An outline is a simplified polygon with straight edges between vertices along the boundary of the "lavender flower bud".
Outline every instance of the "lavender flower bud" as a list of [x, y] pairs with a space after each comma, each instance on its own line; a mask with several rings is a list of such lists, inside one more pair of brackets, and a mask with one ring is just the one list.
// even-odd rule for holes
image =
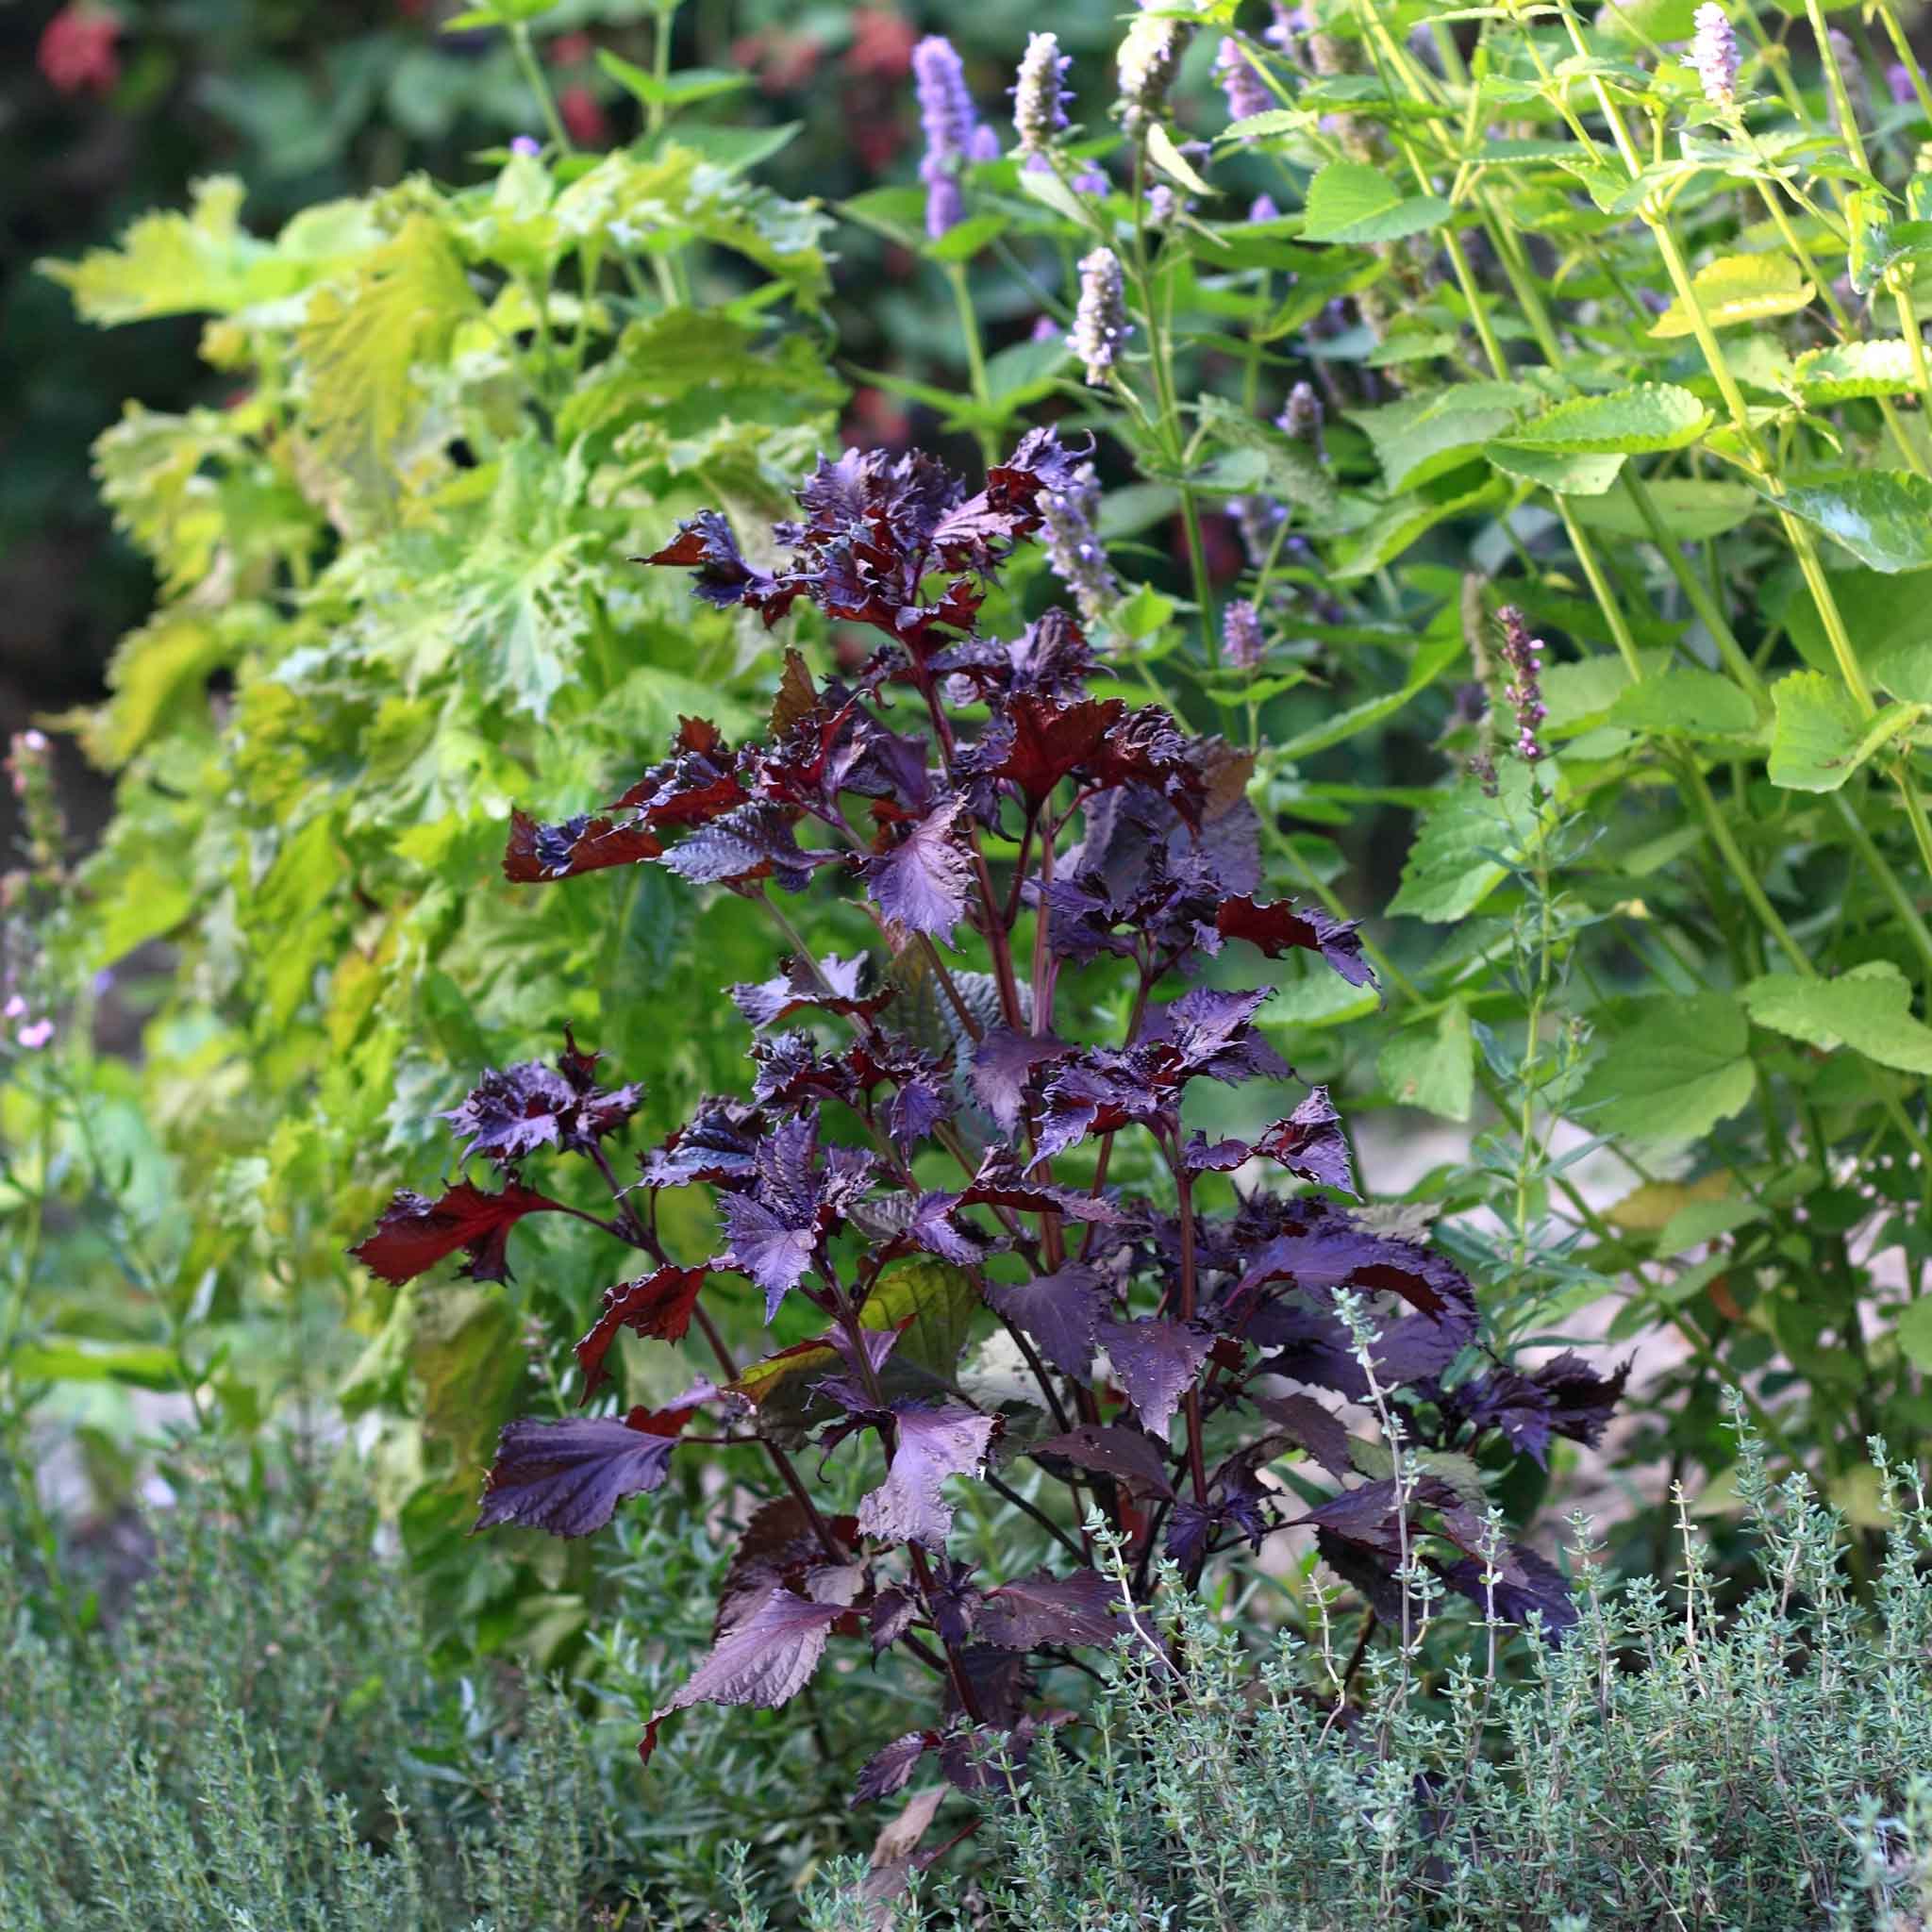
[[536, 138], [526, 134], [521, 134], [513, 138], [509, 145], [511, 154], [525, 158], [535, 158], [541, 155], [541, 143]]
[[1302, 379], [1292, 386], [1284, 408], [1275, 420], [1276, 426], [1295, 441], [1320, 445], [1324, 419], [1323, 405], [1311, 383]]
[[1074, 177], [1071, 186], [1076, 193], [1103, 196], [1110, 192], [1112, 184], [1109, 178], [1097, 162], [1090, 161], [1086, 167]]
[[1174, 190], [1165, 184], [1157, 184], [1146, 192], [1147, 217], [1148, 226], [1158, 227], [1170, 225], [1180, 206]]
[[1058, 325], [1050, 314], [1041, 314], [1035, 319], [1029, 333], [1029, 340], [1035, 343], [1059, 340], [1061, 332]]
[[1886, 67], [1885, 75], [1890, 99], [1895, 106], [1907, 106], [1913, 102], [1916, 92], [1909, 69], [1902, 63], [1895, 62]]
[[1069, 125], [1064, 103], [1072, 96], [1061, 85], [1072, 58], [1060, 55], [1057, 39], [1053, 33], [1031, 34], [1011, 92], [1014, 105], [1013, 119], [1022, 156], [1040, 157]]
[[1214, 64], [1231, 119], [1238, 122], [1266, 112], [1274, 105], [1274, 99], [1240, 41], [1232, 36], [1222, 39]]
[[963, 201], [957, 180], [958, 171], [971, 153], [979, 127], [959, 56], [949, 41], [935, 34], [916, 44], [911, 58], [925, 145], [920, 172], [927, 189], [925, 225], [929, 239], [939, 239], [963, 217]]
[[1042, 508], [1046, 553], [1050, 569], [1070, 591], [1084, 623], [1091, 626], [1101, 621], [1119, 600], [1122, 592], [1092, 524], [1100, 502], [1097, 475], [1091, 462], [1079, 466], [1067, 488], [1045, 491], [1039, 500]]
[[1263, 649], [1263, 638], [1260, 614], [1254, 602], [1239, 600], [1228, 604], [1224, 620], [1224, 658], [1230, 667], [1242, 670], [1252, 670], [1258, 664]]
[[1707, 103], [1724, 109], [1734, 106], [1740, 56], [1734, 29], [1723, 8], [1715, 0], [1707, 0], [1693, 14], [1694, 34], [1690, 51], [1691, 63], [1697, 73]]
[[1194, 29], [1173, 19], [1142, 13], [1131, 23], [1118, 54], [1119, 98], [1115, 109], [1129, 139], [1138, 137], [1159, 116]]
[[1528, 763], [1536, 763], [1546, 755], [1537, 733], [1548, 714], [1541, 691], [1541, 655], [1544, 647], [1542, 640], [1531, 637], [1522, 611], [1514, 606], [1503, 606], [1496, 614], [1503, 633], [1502, 658], [1513, 679], [1503, 692], [1514, 715], [1517, 738], [1512, 748], [1519, 758]]
[[1257, 572], [1266, 569], [1274, 545], [1274, 534], [1287, 516], [1285, 508], [1265, 494], [1229, 498], [1226, 508], [1238, 528], [1249, 567]]
[[1248, 220], [1253, 223], [1272, 222], [1280, 219], [1280, 210], [1270, 195], [1264, 192], [1254, 199], [1249, 209]]
[[1069, 344], [1084, 365], [1085, 379], [1090, 386], [1104, 386], [1120, 346], [1131, 332], [1125, 313], [1121, 265], [1112, 251], [1101, 246], [1086, 256], [1079, 264], [1080, 291], [1074, 324], [1069, 333]]
[[20, 803], [28, 858], [35, 874], [51, 874], [59, 872], [68, 839], [68, 827], [59, 801], [55, 776], [51, 743], [42, 731], [32, 728], [14, 735], [7, 766], [14, 794]]
[[1292, 58], [1295, 50], [1296, 36], [1312, 30], [1312, 19], [1306, 5], [1288, 6], [1281, 0], [1273, 0], [1273, 23], [1264, 30], [1263, 37], [1268, 43]]

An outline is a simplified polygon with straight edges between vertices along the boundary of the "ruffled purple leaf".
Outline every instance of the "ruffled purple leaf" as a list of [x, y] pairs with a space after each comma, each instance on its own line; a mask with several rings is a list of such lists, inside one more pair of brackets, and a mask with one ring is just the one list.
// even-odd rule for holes
[[686, 1407], [654, 1412], [634, 1408], [626, 1419], [575, 1417], [551, 1423], [525, 1418], [504, 1426], [474, 1530], [509, 1523], [564, 1537], [588, 1535], [608, 1524], [620, 1501], [662, 1486], [678, 1436], [695, 1408]]
[[1027, 1335], [1052, 1365], [1083, 1383], [1091, 1378], [1097, 1325], [1112, 1299], [1112, 1287], [1095, 1269], [1070, 1262], [1055, 1272], [1020, 1284], [988, 1283], [984, 1296], [994, 1310]]

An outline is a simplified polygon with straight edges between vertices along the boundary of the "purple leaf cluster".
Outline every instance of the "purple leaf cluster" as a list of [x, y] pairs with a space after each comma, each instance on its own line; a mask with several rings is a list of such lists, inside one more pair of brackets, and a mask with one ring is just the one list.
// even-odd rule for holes
[[[1494, 1556], [1504, 1613], [1560, 1631], [1570, 1612], [1560, 1578], [1524, 1550], [1491, 1551], [1485, 1522], [1443, 1479], [1364, 1480], [1345, 1413], [1377, 1390], [1420, 1448], [1546, 1459], [1553, 1438], [1594, 1441], [1623, 1387], [1570, 1355], [1527, 1372], [1485, 1358], [1474, 1285], [1442, 1253], [1357, 1219], [1360, 1177], [1330, 1094], [1299, 1082], [1267, 1036], [1272, 964], [1291, 954], [1359, 988], [1374, 978], [1353, 925], [1266, 894], [1247, 755], [1165, 710], [1088, 691], [1095, 663], [1077, 621], [1055, 609], [1010, 640], [982, 634], [978, 616], [996, 575], [1074, 481], [1079, 456], [1037, 431], [973, 493], [929, 458], [854, 452], [818, 466], [775, 538], [782, 564], [755, 566], [722, 515], [701, 513], [646, 562], [689, 570], [697, 597], [776, 623], [799, 603], [875, 634], [874, 655], [841, 679], [820, 680], [790, 651], [764, 735], [737, 746], [699, 720], [608, 808], [557, 824], [513, 818], [504, 871], [525, 886], [639, 863], [762, 904], [774, 915], [770, 976], [721, 989], [751, 1028], [745, 1091], [705, 1098], [660, 1145], [619, 1151], [641, 1095], [599, 1080], [591, 1053], [491, 1072], [446, 1115], [458, 1162], [488, 1161], [494, 1188], [460, 1177], [438, 1198], [398, 1193], [356, 1255], [396, 1284], [460, 1253], [473, 1278], [505, 1280], [509, 1233], [530, 1212], [575, 1214], [643, 1258], [604, 1293], [576, 1346], [583, 1403], [604, 1405], [621, 1331], [664, 1345], [702, 1340], [717, 1370], [667, 1407], [510, 1423], [486, 1478], [479, 1520], [581, 1536], [708, 1450], [762, 1456], [773, 1498], [750, 1519], [719, 1607], [713, 1647], [649, 1727], [693, 1703], [784, 1703], [839, 1644], [901, 1655], [934, 1678], [934, 1722], [884, 1746], [864, 1773], [861, 1798], [900, 1790], [927, 1753], [965, 1790], [1062, 1717], [1045, 1686], [1077, 1651], [1137, 1632], [1081, 1525], [1097, 1509], [1124, 1542], [1132, 1594], [1151, 1596], [1163, 1556], [1192, 1584], [1211, 1562], [1298, 1523], [1373, 1607], [1390, 1603], [1405, 1546], [1477, 1604]], [[951, 1547], [961, 1484], [1034, 1491], [1062, 1566], [1003, 1578], [977, 1574]], [[808, 1339], [741, 1364], [714, 1316], [723, 1299], [809, 1324]], [[708, 1255], [674, 1256], [658, 1231], [662, 1194], [708, 1189], [717, 1230]], [[840, 953], [806, 950], [775, 897], [812, 891], [854, 940]], [[594, 1213], [525, 1177], [533, 1161], [593, 1168], [606, 1203]], [[993, 1399], [967, 1363], [993, 1337], [1029, 1374], [1027, 1394]], [[855, 1463], [863, 1493], [849, 1516], [821, 1504], [829, 1469]], [[1123, 1136], [1132, 1143], [1157, 1182], [1125, 1191], [1109, 1181]], [[1367, 1344], [1343, 1318], [1342, 1294], [1373, 1317]]]

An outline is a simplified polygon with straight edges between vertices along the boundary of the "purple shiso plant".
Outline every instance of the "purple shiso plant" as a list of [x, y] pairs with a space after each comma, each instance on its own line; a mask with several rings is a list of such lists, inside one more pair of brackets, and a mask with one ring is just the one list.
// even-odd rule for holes
[[[1052, 608], [1011, 640], [983, 634], [979, 612], [1004, 564], [1076, 481], [1080, 455], [1037, 430], [973, 493], [925, 455], [856, 451], [820, 463], [775, 538], [788, 562], [758, 568], [722, 514], [701, 512], [647, 562], [691, 571], [697, 597], [776, 624], [798, 603], [877, 633], [876, 653], [845, 681], [819, 682], [791, 650], [764, 737], [736, 745], [698, 719], [609, 807], [555, 824], [514, 813], [503, 869], [525, 888], [641, 863], [766, 907], [787, 949], [766, 980], [722, 989], [750, 1027], [748, 1091], [703, 1099], [661, 1145], [623, 1147], [641, 1097], [566, 1034], [559, 1058], [488, 1072], [447, 1115], [465, 1172], [436, 1197], [398, 1192], [356, 1255], [396, 1285], [458, 1256], [469, 1279], [507, 1281], [510, 1237], [532, 1213], [589, 1219], [636, 1262], [586, 1316], [577, 1414], [508, 1423], [484, 1483], [478, 1522], [587, 1536], [686, 1459], [754, 1451], [772, 1477], [723, 1586], [712, 1647], [648, 1726], [692, 1704], [783, 1705], [836, 1645], [931, 1674], [931, 1721], [883, 1745], [858, 1780], [861, 1799], [899, 1790], [928, 1751], [961, 1790], [979, 1787], [989, 1748], [1021, 1760], [1082, 1652], [1141, 1631], [1085, 1524], [1105, 1521], [1142, 1602], [1160, 1590], [1164, 1557], [1191, 1586], [1210, 1562], [1293, 1523], [1391, 1624], [1424, 1565], [1442, 1586], [1558, 1637], [1573, 1614], [1559, 1575], [1531, 1551], [1501, 1543], [1480, 1500], [1438, 1456], [1387, 1474], [1391, 1445], [1352, 1444], [1345, 1405], [1374, 1404], [1406, 1449], [1544, 1460], [1554, 1436], [1594, 1441], [1622, 1388], [1567, 1354], [1525, 1374], [1484, 1357], [1473, 1285], [1443, 1254], [1360, 1221], [1348, 1141], [1325, 1091], [1301, 1088], [1257, 1024], [1273, 989], [1257, 970], [1291, 953], [1359, 988], [1373, 979], [1353, 926], [1264, 894], [1248, 755], [1151, 707], [1087, 693], [1095, 664], [1078, 622]], [[1053, 1562], [995, 1577], [954, 1551], [954, 1485], [979, 1481], [1041, 1526]], [[701, 1336], [716, 1369], [661, 1409], [615, 1406], [608, 1352], [621, 1329], [668, 1344]], [[819, 1332], [745, 1364], [716, 1317], [749, 1286], [766, 1324], [803, 1302]], [[869, 941], [852, 955], [808, 951], [781, 903], [807, 892], [836, 900]], [[698, 1187], [716, 1199], [715, 1251], [681, 1257], [659, 1231], [664, 1192]], [[1241, 1090], [1256, 1130], [1209, 1138], [1189, 1117], [1212, 1088]], [[848, 1514], [821, 1499], [829, 1459], [861, 1459], [864, 1494]], [[1026, 1393], [964, 1369], [989, 1340], [1024, 1366]], [[606, 1211], [573, 1206], [540, 1167], [594, 1174]], [[1153, 1160], [1114, 1158], [1132, 1139]]]

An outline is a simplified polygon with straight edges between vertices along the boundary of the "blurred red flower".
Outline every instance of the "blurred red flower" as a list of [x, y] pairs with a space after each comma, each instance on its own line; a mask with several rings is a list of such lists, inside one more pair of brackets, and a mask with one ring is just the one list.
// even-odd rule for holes
[[603, 108], [588, 87], [578, 84], [562, 90], [558, 98], [558, 112], [573, 141], [582, 147], [601, 147], [608, 144], [609, 125]]
[[738, 66], [757, 74], [761, 91], [773, 96], [797, 91], [811, 81], [824, 51], [822, 43], [809, 34], [771, 29], [739, 38], [732, 45], [731, 58]]
[[580, 31], [558, 35], [549, 42], [544, 55], [549, 65], [563, 67], [585, 64], [592, 58], [594, 51], [593, 43], [589, 34]]
[[122, 30], [117, 17], [82, 0], [74, 0], [51, 18], [38, 42], [37, 63], [43, 76], [61, 93], [74, 93], [88, 89], [104, 95], [112, 90], [121, 74], [114, 44]]
[[918, 37], [917, 29], [902, 16], [891, 10], [863, 8], [854, 15], [851, 41], [843, 60], [848, 72], [892, 80], [903, 78], [910, 70], [912, 50]]
[[841, 437], [848, 447], [861, 448], [874, 447], [901, 448], [907, 444], [910, 432], [909, 415], [900, 401], [875, 387], [862, 386], [856, 390], [847, 409]]

